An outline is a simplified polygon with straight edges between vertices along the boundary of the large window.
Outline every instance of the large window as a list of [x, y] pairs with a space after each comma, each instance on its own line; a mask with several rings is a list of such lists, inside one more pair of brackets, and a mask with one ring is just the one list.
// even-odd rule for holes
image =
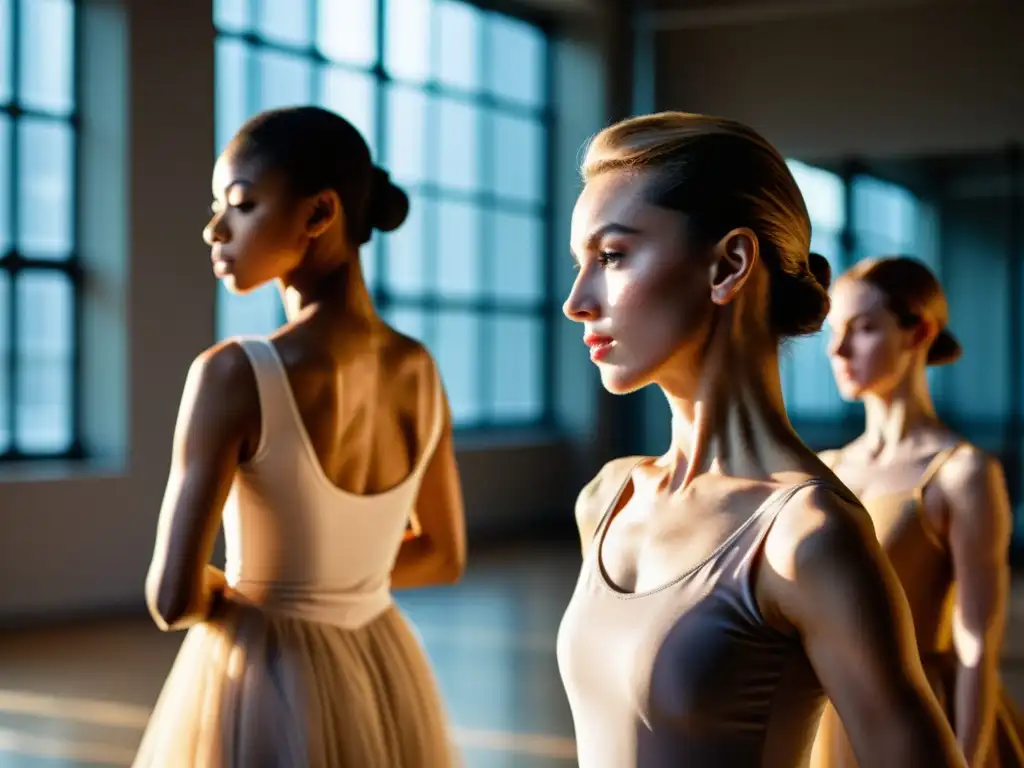
[[[938, 252], [938, 226], [936, 212], [904, 187], [866, 174], [857, 174], [846, 180], [837, 174], [792, 159], [788, 164], [804, 197], [812, 226], [811, 250], [824, 256], [830, 263], [834, 278], [856, 261], [873, 256], [909, 255], [922, 260], [937, 271]], [[834, 383], [827, 357], [828, 331], [791, 341], [786, 346], [781, 363], [784, 392], [788, 410], [797, 419], [825, 419], [841, 417], [845, 410]]]
[[[786, 342], [781, 361], [781, 372], [787, 408], [794, 417], [812, 419], [835, 416], [841, 412], [842, 404], [835, 386], [827, 356], [828, 333], [820, 333]], [[846, 224], [846, 189], [842, 178], [835, 174], [795, 161], [790, 161], [789, 166], [805, 200], [812, 226], [811, 250], [826, 257], [835, 276], [843, 269], [845, 262], [842, 243], [842, 234]]]
[[76, 253], [76, 163], [75, 10], [72, 0], [0, 0], [0, 459], [72, 456], [78, 453], [77, 362], [78, 259]]
[[[346, 117], [364, 133], [377, 160], [411, 196], [411, 216], [397, 232], [375, 237], [361, 255], [367, 280], [381, 314], [400, 330], [423, 341], [437, 358], [459, 428], [536, 423], [547, 416], [549, 365], [547, 250], [549, 217], [547, 170], [550, 124], [547, 83], [548, 55], [546, 35], [533, 24], [453, 0], [219, 0], [215, 5], [217, 37], [217, 142], [219, 150], [247, 117], [266, 108], [305, 103], [320, 104]], [[218, 334], [264, 333], [284, 320], [273, 287], [240, 298], [221, 293], [218, 302]]]

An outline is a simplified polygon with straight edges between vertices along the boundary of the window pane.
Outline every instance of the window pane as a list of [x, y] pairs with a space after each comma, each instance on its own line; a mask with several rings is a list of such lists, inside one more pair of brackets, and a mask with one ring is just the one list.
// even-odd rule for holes
[[459, 426], [481, 419], [481, 410], [478, 388], [480, 365], [479, 355], [481, 322], [479, 316], [471, 312], [460, 310], [440, 310], [437, 315], [437, 341], [432, 345], [450, 401], [454, 422]]
[[26, 118], [17, 121], [20, 160], [18, 186], [18, 242], [25, 255], [41, 258], [66, 258], [72, 247], [71, 236], [72, 214], [73, 133], [70, 125], [55, 121]]
[[71, 0], [19, 0], [20, 26], [19, 100], [24, 107], [67, 114], [74, 108], [73, 77], [74, 47], [74, 8]]
[[443, 85], [466, 91], [477, 91], [480, 86], [480, 37], [482, 33], [482, 14], [477, 8], [456, 0], [438, 0], [436, 6], [438, 33], [438, 48], [437, 79]]
[[492, 144], [494, 175], [493, 190], [497, 196], [538, 203], [543, 199], [544, 133], [542, 122], [534, 119], [527, 119], [495, 112], [491, 117], [493, 132]]
[[842, 266], [842, 251], [841, 236], [839, 232], [822, 227], [816, 227], [812, 226], [812, 234], [810, 250], [825, 257], [831, 267], [833, 280], [840, 273]]
[[378, 58], [377, 45], [377, 0], [318, 0], [317, 46], [326, 57], [335, 61], [354, 63], [369, 66], [375, 64]]
[[308, 59], [300, 56], [264, 49], [258, 51], [259, 69], [259, 103], [256, 108], [256, 112], [285, 106], [308, 105], [312, 100], [311, 91], [313, 63]]
[[8, 377], [7, 358], [11, 343], [8, 322], [8, 308], [11, 300], [9, 275], [5, 272], [0, 272], [0, 451], [5, 451], [10, 448], [12, 439], [8, 426], [9, 413], [8, 411], [10, 384]]
[[416, 184], [425, 180], [426, 166], [427, 100], [423, 92], [405, 87], [392, 85], [387, 87], [387, 118], [384, 163], [392, 177], [397, 183]]
[[18, 326], [17, 353], [18, 358], [17, 379], [16, 443], [21, 450], [32, 453], [64, 451], [71, 443], [71, 395], [73, 332], [73, 287], [67, 276], [56, 273], [29, 273], [21, 274], [16, 282]]
[[543, 342], [543, 321], [540, 317], [500, 316], [490, 318], [491, 330], [489, 346], [492, 390], [489, 405], [491, 418], [497, 421], [536, 421], [543, 415], [543, 384], [542, 375], [544, 355]]
[[424, 82], [429, 78], [431, 54], [431, 0], [387, 0], [386, 5], [385, 36], [385, 68], [392, 77], [413, 82]]
[[821, 226], [840, 231], [845, 226], [845, 189], [842, 179], [836, 174], [796, 161], [787, 161], [788, 165], [804, 198], [812, 226]]
[[492, 297], [505, 300], [539, 301], [543, 298], [544, 284], [543, 268], [545, 261], [544, 229], [542, 220], [538, 216], [496, 210], [492, 215], [492, 225], [488, 239], [489, 251], [486, 256], [489, 270], [489, 289]]
[[215, 40], [215, 115], [216, 147], [218, 154], [223, 150], [237, 131], [249, 116], [248, 105], [248, 76], [251, 51], [242, 41], [220, 38]]
[[231, 294], [222, 283], [218, 283], [218, 289], [216, 305], [216, 329], [218, 340], [236, 336], [257, 335], [261, 336], [271, 333], [282, 325], [284, 319], [280, 296], [274, 284], [267, 284], [246, 295]]
[[10, 59], [12, 43], [12, 3], [17, 0], [0, 0], [0, 105], [10, 101], [12, 96], [12, 75], [10, 67]]
[[425, 224], [431, 202], [422, 196], [410, 194], [410, 209], [408, 217], [401, 227], [392, 233], [383, 235], [382, 240], [386, 245], [384, 260], [384, 271], [381, 282], [385, 289], [396, 294], [419, 296], [426, 291], [426, 251], [424, 247], [426, 240], [426, 231]]
[[257, 33], [269, 41], [295, 46], [309, 46], [313, 43], [310, 37], [311, 29], [310, 8], [311, 0], [260, 0], [257, 4]]
[[859, 232], [870, 232], [888, 239], [896, 252], [912, 250], [917, 228], [917, 200], [906, 188], [866, 176], [854, 177], [852, 185], [854, 221], [855, 229]]
[[12, 238], [10, 217], [11, 174], [10, 154], [11, 148], [11, 128], [9, 118], [4, 114], [0, 114], [0, 256], [11, 246]]
[[365, 283], [368, 289], [372, 292], [375, 288], [378, 277], [376, 271], [377, 252], [379, 245], [379, 238], [374, 236], [370, 241], [362, 246], [360, 250], [360, 258], [361, 268]]
[[441, 296], [478, 298], [483, 291], [481, 271], [481, 226], [484, 213], [475, 205], [459, 202], [443, 200], [437, 202], [438, 217], [436, 252], [438, 256], [437, 290]]
[[327, 67], [322, 71], [320, 102], [322, 106], [343, 116], [357, 128], [363, 136], [371, 150], [371, 154], [375, 154], [375, 106], [374, 93], [376, 85], [375, 79], [371, 75], [335, 67]]
[[488, 15], [488, 48], [491, 58], [488, 68], [488, 90], [497, 97], [535, 107], [542, 106], [544, 95], [546, 43], [542, 32], [534, 26], [506, 16], [492, 13]]
[[427, 321], [426, 314], [422, 309], [414, 308], [390, 307], [382, 313], [385, 321], [397, 331], [421, 342], [425, 341], [427, 330]]
[[248, 11], [250, 0], [214, 0], [214, 25], [221, 30], [240, 33], [248, 31], [249, 27]]
[[480, 188], [479, 145], [481, 110], [475, 105], [440, 97], [436, 101], [439, 119], [438, 135], [440, 143], [440, 150], [436, 166], [431, 169], [439, 185], [445, 188], [467, 192], [475, 191]]

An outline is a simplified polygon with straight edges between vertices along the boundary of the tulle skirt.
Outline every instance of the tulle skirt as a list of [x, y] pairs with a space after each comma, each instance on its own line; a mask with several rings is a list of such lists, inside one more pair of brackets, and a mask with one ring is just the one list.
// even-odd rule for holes
[[250, 606], [226, 602], [206, 621], [189, 630], [156, 705], [133, 765], [138, 768], [449, 768], [458, 764], [435, 680], [419, 643], [395, 606], [365, 626], [354, 630], [271, 614]]
[[[1024, 768], [1024, 718], [1001, 685], [998, 696], [995, 730], [991, 747], [984, 768]], [[812, 751], [810, 764], [812, 768], [858, 768], [858, 764], [837, 713], [830, 703], [826, 703]], [[922, 660], [926, 673], [938, 700], [950, 722], [955, 723], [953, 712], [957, 664], [954, 656], [950, 653], [926, 655]]]

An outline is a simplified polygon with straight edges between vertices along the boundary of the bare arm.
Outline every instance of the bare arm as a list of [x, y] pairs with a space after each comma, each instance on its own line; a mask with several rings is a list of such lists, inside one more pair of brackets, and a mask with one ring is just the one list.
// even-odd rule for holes
[[846, 503], [820, 487], [799, 493], [783, 510], [765, 544], [765, 560], [757, 583], [770, 621], [775, 616], [781, 625], [795, 627], [818, 677], [841, 718], [859, 763], [878, 768], [965, 768], [954, 735], [928, 685], [918, 655], [906, 599], [886, 558], [875, 540], [871, 523], [862, 509]]
[[466, 543], [464, 509], [460, 479], [455, 457], [453, 432], [450, 411], [444, 399], [444, 418], [441, 437], [425, 470], [416, 503], [416, 514], [421, 528], [420, 535], [403, 541], [392, 573], [392, 587], [397, 589], [456, 583], [461, 577], [466, 563]]
[[231, 342], [209, 350], [194, 361], [187, 376], [175, 430], [170, 471], [161, 508], [154, 551], [146, 582], [147, 604], [156, 624], [164, 631], [182, 629], [207, 617], [213, 596], [224, 587], [223, 573], [208, 564], [224, 507], [246, 438], [258, 430], [259, 407], [254, 374], [243, 350]]
[[970, 766], [983, 765], [989, 752], [994, 730], [999, 684], [999, 659], [1003, 638], [1009, 581], [1008, 549], [1011, 533], [1011, 512], [1003, 474], [999, 463], [976, 449], [957, 451], [943, 467], [936, 479], [943, 494], [948, 515], [948, 539], [957, 587], [953, 621], [953, 640], [958, 662], [954, 710], [956, 735]]

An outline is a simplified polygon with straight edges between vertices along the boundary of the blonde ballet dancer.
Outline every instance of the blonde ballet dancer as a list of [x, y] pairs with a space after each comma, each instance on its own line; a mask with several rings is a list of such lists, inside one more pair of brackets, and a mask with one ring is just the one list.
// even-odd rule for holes
[[583, 162], [584, 187], [574, 210], [571, 243], [579, 271], [563, 311], [579, 325], [606, 390], [622, 394], [655, 384], [667, 398], [671, 412], [671, 446], [661, 457], [631, 457], [610, 461], [580, 493], [575, 510], [584, 554], [578, 582], [560, 626], [556, 654], [573, 716], [580, 768], [795, 768], [806, 765], [826, 693], [850, 722], [855, 746], [873, 768], [941, 768], [964, 765], [953, 734], [929, 688], [914, 647], [909, 611], [864, 510], [793, 431], [783, 406], [778, 357], [779, 340], [818, 331], [827, 315], [829, 271], [823, 256], [809, 253], [810, 225], [804, 201], [782, 156], [753, 129], [728, 119], [664, 112], [616, 123], [594, 137]]
[[[213, 271], [232, 291], [243, 293], [274, 280], [281, 290], [289, 322], [268, 338], [234, 338], [201, 353], [188, 372], [174, 440], [173, 455], [146, 591], [151, 613], [161, 630], [189, 629], [143, 738], [134, 766], [240, 768], [445, 768], [456, 764], [441, 698], [422, 648], [392, 600], [391, 588], [451, 583], [459, 578], [465, 559], [463, 508], [448, 405], [436, 365], [423, 345], [392, 330], [376, 314], [360, 270], [359, 249], [375, 230], [394, 230], [407, 217], [408, 199], [372, 161], [365, 141], [346, 120], [322, 109], [307, 107], [265, 112], [246, 123], [217, 162], [213, 175], [214, 213], [203, 234], [212, 251]], [[227, 556], [225, 573], [208, 563], [222, 514]]]
[[[1012, 516], [999, 462], [962, 438], [938, 419], [929, 392], [925, 368], [956, 361], [961, 349], [948, 327], [948, 304], [939, 283], [926, 266], [915, 260], [903, 257], [862, 260], [840, 277], [832, 291], [830, 360], [841, 396], [865, 403], [865, 433], [843, 448], [822, 453], [822, 459], [862, 499], [909, 602], [920, 654], [929, 680], [946, 713], [971, 768], [1011, 768], [1024, 765], [1019, 715], [1001, 688], [998, 669], [1009, 581], [1008, 550]], [[851, 747], [835, 709], [830, 706], [824, 712], [814, 750], [814, 765], [820, 768], [849, 768], [875, 765], [868, 753]]]

